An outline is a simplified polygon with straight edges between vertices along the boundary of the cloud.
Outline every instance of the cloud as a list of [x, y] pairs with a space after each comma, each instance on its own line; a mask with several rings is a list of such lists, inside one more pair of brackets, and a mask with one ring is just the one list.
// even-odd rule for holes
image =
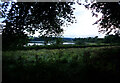
[[102, 16], [100, 13], [98, 18], [94, 17], [92, 17], [92, 14], [90, 10], [85, 9], [85, 7], [83, 6], [75, 4], [77, 5], [75, 5], [74, 6], [76, 9], [74, 13], [76, 17], [77, 21], [77, 23], [70, 25], [72, 26], [66, 27], [62, 27], [64, 28], [64, 32], [63, 36], [66, 37], [92, 37], [96, 36], [100, 37], [104, 37], [104, 34], [99, 34], [98, 31], [97, 25], [91, 25]]

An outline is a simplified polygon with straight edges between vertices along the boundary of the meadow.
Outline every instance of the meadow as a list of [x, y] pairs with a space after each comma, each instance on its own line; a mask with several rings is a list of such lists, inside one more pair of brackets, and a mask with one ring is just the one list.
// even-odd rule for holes
[[33, 50], [35, 49], [29, 50], [25, 50], [7, 51], [3, 51], [2, 54], [2, 60], [3, 66], [2, 70], [3, 74], [3, 83], [6, 82], [111, 82], [120, 81], [119, 76], [120, 78], [120, 46], [107, 46], [105, 47], [94, 47], [80, 48], [52, 49], [43, 49]]

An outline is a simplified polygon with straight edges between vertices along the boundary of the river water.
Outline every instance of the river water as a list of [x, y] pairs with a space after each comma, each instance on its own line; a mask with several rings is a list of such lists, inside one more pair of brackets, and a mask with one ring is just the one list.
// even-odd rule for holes
[[[31, 42], [27, 44], [28, 46], [37, 45], [44, 45], [44, 43], [42, 42]], [[69, 42], [65, 42], [63, 43], [64, 45], [69, 44], [74, 44], [76, 43]], [[51, 45], [51, 43], [46, 44], [49, 45]]]

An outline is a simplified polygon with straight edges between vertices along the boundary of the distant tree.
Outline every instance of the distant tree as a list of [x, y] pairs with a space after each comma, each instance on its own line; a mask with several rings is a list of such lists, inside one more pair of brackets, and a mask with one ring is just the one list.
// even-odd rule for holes
[[95, 39], [98, 39], [98, 36], [95, 36]]
[[[56, 36], [60, 35], [63, 31], [63, 27], [62, 29], [61, 26], [66, 25], [66, 26], [70, 24], [75, 22], [75, 18], [73, 14], [73, 12], [74, 8], [71, 5], [75, 4], [72, 2], [54, 2], [49, 3], [45, 2], [12, 2], [11, 4], [11, 8], [8, 12], [7, 9], [9, 4], [8, 2], [4, 2], [2, 5], [2, 17], [3, 17], [6, 19], [2, 22], [6, 23], [6, 27], [5, 25], [2, 34], [3, 32], [3, 48], [5, 47], [9, 48], [9, 46], [19, 39], [19, 40], [24, 41], [24, 37], [26, 41], [27, 36], [28, 35], [24, 33], [26, 32], [30, 32], [28, 33], [33, 34], [36, 32], [34, 31], [39, 31], [41, 37], [43, 35], [46, 36]], [[22, 38], [18, 36], [21, 36], [22, 33]], [[20, 42], [16, 42], [19, 44], [20, 44]], [[15, 45], [17, 46], [16, 43]], [[16, 35], [17, 33], [17, 37]]]
[[74, 44], [79, 45], [84, 45], [84, 42], [79, 40], [78, 40], [74, 42], [76, 43]]
[[76, 45], [85, 45], [86, 39], [87, 38], [74, 38], [73, 41], [74, 41]]
[[95, 43], [96, 41], [97, 43], [98, 37], [98, 36], [96, 36], [93, 38]]
[[114, 35], [109, 35], [105, 36], [104, 41], [106, 43], [120, 43], [120, 38], [118, 34]]
[[63, 43], [63, 42], [62, 38], [58, 37], [57, 39], [56, 37], [56, 43], [54, 44], [58, 45], [62, 45]]

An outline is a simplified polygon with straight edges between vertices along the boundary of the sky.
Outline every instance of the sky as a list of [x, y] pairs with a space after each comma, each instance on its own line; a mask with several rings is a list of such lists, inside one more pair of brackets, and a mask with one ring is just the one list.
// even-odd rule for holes
[[66, 37], [71, 37], [73, 38], [77, 37], [75, 38], [82, 37], [93, 37], [98, 36], [99, 38], [103, 38], [105, 35], [101, 33], [101, 35], [98, 31], [98, 30], [97, 26], [99, 25], [91, 25], [94, 23], [103, 15], [101, 14], [99, 14], [98, 18], [94, 17], [92, 17], [92, 15], [91, 11], [87, 9], [82, 5], [74, 4], [76, 5], [72, 6], [76, 8], [74, 12], [74, 14], [77, 20], [77, 23], [75, 23], [68, 27], [63, 27], [65, 31], [64, 32], [63, 36]]
[[[99, 14], [98, 18], [94, 17], [92, 17], [92, 15], [91, 11], [87, 9], [82, 5], [81, 5], [76, 4], [72, 6], [75, 8], [74, 12], [75, 18], [76, 16], [77, 23], [72, 24], [67, 27], [63, 27], [63, 26], [61, 27], [65, 30], [64, 31], [63, 37], [73, 38], [77, 38], [81, 37], [79, 38], [88, 37], [93, 37], [98, 36], [99, 38], [103, 38], [105, 35], [101, 33], [101, 35], [98, 31], [97, 25], [91, 25], [94, 23], [103, 15], [101, 14]], [[38, 33], [37, 33], [33, 36], [37, 36], [40, 34]], [[3, 19], [0, 18], [0, 23]]]

